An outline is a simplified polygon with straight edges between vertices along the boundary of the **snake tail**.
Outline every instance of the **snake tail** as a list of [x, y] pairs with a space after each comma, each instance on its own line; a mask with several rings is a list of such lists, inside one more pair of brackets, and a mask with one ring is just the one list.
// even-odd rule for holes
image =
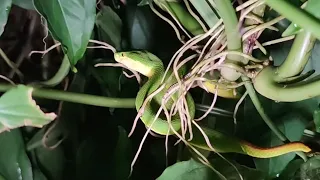
[[244, 152], [246, 153], [243, 153], [253, 157], [262, 158], [270, 158], [282, 155], [293, 152], [301, 151], [307, 153], [311, 151], [311, 149], [307, 146], [304, 144], [300, 142], [292, 142], [285, 144], [268, 148], [264, 148], [253, 145], [250, 143], [242, 141], [241, 144], [242, 147]]
[[[223, 153], [236, 153], [248, 155], [252, 157], [261, 158], [269, 158], [278, 156], [286, 154], [291, 152], [302, 151], [307, 153], [311, 151], [309, 147], [304, 144], [300, 142], [293, 142], [278, 146], [265, 148], [257, 146], [245, 141], [241, 140], [229, 135], [226, 135], [218, 131], [202, 127], [202, 129], [208, 137], [212, 146], [216, 152]], [[193, 139], [189, 143], [192, 145], [205, 150], [213, 151], [207, 144], [203, 136], [199, 130], [194, 127], [193, 130]]]

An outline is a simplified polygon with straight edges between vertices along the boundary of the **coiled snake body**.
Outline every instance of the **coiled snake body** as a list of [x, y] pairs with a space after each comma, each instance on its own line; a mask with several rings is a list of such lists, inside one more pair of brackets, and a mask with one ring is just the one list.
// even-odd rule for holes
[[[140, 89], [136, 97], [136, 108], [138, 112], [147, 96], [149, 95], [160, 87], [163, 76], [165, 73], [163, 62], [158, 57], [147, 51], [130, 51], [128, 52], [117, 52], [114, 56], [115, 60], [129, 68], [142, 74], [148, 78], [147, 82]], [[310, 148], [302, 143], [298, 142], [291, 142], [277, 147], [265, 148], [259, 147], [245, 141], [240, 140], [234, 137], [226, 135], [218, 131], [202, 127], [203, 131], [207, 134], [211, 144], [216, 152], [224, 153], [229, 152], [244, 154], [254, 157], [261, 158], [268, 158], [277, 156], [296, 151], [311, 152]], [[166, 87], [152, 99], [152, 101], [146, 105], [141, 118], [146, 127], [150, 127], [153, 122], [166, 90], [175, 83], [172, 72], [170, 70], [165, 77]], [[160, 115], [152, 125], [151, 130], [159, 134], [165, 135], [168, 134], [174, 134], [169, 125], [164, 115]], [[193, 139], [188, 143], [199, 148], [211, 151], [213, 150], [207, 145], [202, 134], [197, 128], [193, 128]], [[191, 119], [193, 119], [195, 112], [195, 107], [194, 102], [189, 92], [186, 97], [189, 111]], [[181, 128], [181, 122], [178, 115], [174, 115], [171, 119], [171, 123], [174, 130], [178, 132]], [[168, 102], [166, 105], [169, 110], [178, 96], [174, 95]], [[179, 70], [179, 75], [183, 76], [186, 69]]]

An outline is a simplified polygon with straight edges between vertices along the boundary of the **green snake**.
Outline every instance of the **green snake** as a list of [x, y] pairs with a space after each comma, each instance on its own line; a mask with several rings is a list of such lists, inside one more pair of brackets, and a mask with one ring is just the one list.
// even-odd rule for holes
[[[130, 51], [126, 52], [117, 52], [114, 56], [115, 60], [130, 69], [138, 72], [147, 77], [148, 79], [140, 89], [136, 97], [136, 110], [139, 111], [143, 104], [146, 97], [156, 90], [161, 86], [162, 79], [165, 74], [165, 69], [161, 59], [149, 52], [145, 51]], [[203, 130], [209, 138], [211, 144], [216, 152], [223, 153], [227, 152], [245, 154], [253, 157], [264, 158], [268, 158], [277, 156], [296, 151], [310, 152], [311, 150], [309, 147], [300, 142], [293, 142], [278, 146], [269, 148], [264, 148], [256, 146], [248, 142], [239, 139], [208, 128], [202, 127]], [[164, 135], [168, 134], [170, 135], [175, 133], [170, 128], [170, 126], [164, 115], [159, 117], [154, 121], [157, 111], [159, 108], [164, 94], [176, 81], [171, 69], [166, 75], [165, 79], [166, 87], [161, 92], [154, 96], [152, 100], [146, 105], [140, 118], [146, 127], [159, 134]], [[202, 134], [197, 128], [193, 128], [193, 139], [188, 142], [192, 145], [205, 150], [212, 151], [212, 150], [207, 144]], [[193, 119], [195, 115], [195, 107], [194, 100], [189, 92], [186, 96], [188, 107], [191, 119]], [[181, 128], [181, 122], [178, 115], [171, 117], [171, 122], [173, 129], [178, 133]], [[169, 109], [178, 96], [174, 95], [165, 106]], [[186, 72], [186, 68], [184, 66], [179, 72], [179, 76], [183, 77]], [[214, 86], [207, 86], [207, 88], [211, 88]]]

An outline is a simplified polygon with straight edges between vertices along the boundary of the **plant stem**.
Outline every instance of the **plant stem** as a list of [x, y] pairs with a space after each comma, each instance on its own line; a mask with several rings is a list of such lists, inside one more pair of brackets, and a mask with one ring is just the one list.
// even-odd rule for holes
[[297, 35], [296, 36], [294, 42], [286, 59], [283, 63], [282, 65], [277, 68], [277, 73], [275, 77], [275, 81], [279, 82], [291, 77], [295, 76], [302, 72], [305, 67], [305, 66], [308, 61], [315, 43], [316, 39], [309, 31], [304, 30]]
[[266, 67], [256, 76], [253, 83], [255, 88], [259, 93], [267, 98], [271, 99], [275, 101], [284, 102], [295, 102], [304, 100], [319, 96], [320, 96], [320, 91], [319, 93], [320, 85], [320, 80], [307, 82], [309, 81], [300, 82], [300, 83], [286, 85], [280, 84], [274, 81], [273, 78], [276, 74], [276, 69], [273, 67]]
[[[256, 93], [252, 84], [251, 83], [249, 78], [245, 76], [241, 76], [243, 82], [246, 82], [245, 85], [247, 91], [256, 109], [264, 121], [273, 132], [279, 139], [285, 143], [289, 143], [290, 142], [287, 138], [276, 126], [271, 120], [265, 112], [264, 109], [261, 104]], [[307, 159], [306, 155], [302, 152], [296, 152], [296, 154], [300, 156], [305, 162]]]
[[[238, 19], [234, 9], [230, 0], [217, 0], [215, 1], [217, 10], [219, 15], [223, 20], [224, 25], [227, 38], [227, 46], [228, 50], [233, 51], [237, 51], [242, 52], [242, 42], [239, 28], [238, 23]], [[236, 60], [239, 58], [239, 56], [235, 56], [237, 59], [233, 59]]]
[[242, 81], [247, 83], [245, 83], [246, 90], [247, 90], [250, 97], [255, 107], [262, 118], [265, 122], [276, 135], [281, 141], [288, 141], [284, 134], [277, 128], [271, 120], [266, 114], [263, 107], [262, 107], [260, 102], [254, 89], [248, 77], [244, 76], [242, 76]]
[[[49, 99], [61, 101], [66, 101], [75, 103], [79, 103], [89, 105], [106, 107], [119, 108], [135, 108], [135, 98], [113, 98], [100, 96], [92, 95], [77, 93], [63, 91], [48, 89], [37, 88], [33, 88], [33, 92], [32, 93], [33, 97], [35, 97]], [[2, 92], [10, 90], [10, 89], [15, 87], [14, 85], [2, 84], [0, 84], [0, 92]]]
[[310, 32], [318, 39], [320, 39], [320, 24], [319, 20], [315, 17], [310, 15], [310, 14], [291, 4], [288, 1], [284, 0], [265, 0], [265, 3], [272, 8], [281, 14], [289, 20], [295, 23], [300, 26], [305, 30]]
[[55, 75], [50, 79], [46, 81], [40, 82], [41, 85], [50, 86], [55, 86], [60, 83], [62, 82], [62, 81], [69, 72], [70, 68], [70, 63], [69, 59], [67, 55], [65, 55], [63, 59], [59, 69]]
[[[215, 2], [218, 14], [223, 20], [225, 31], [227, 38], [227, 49], [230, 51], [235, 51], [242, 52], [242, 43], [238, 20], [235, 10], [232, 5], [231, 1], [229, 0], [216, 0]], [[223, 67], [222, 69], [221, 67], [221, 75], [227, 80], [232, 81], [236, 81], [241, 75], [240, 73], [233, 69], [227, 67]], [[239, 56], [235, 55], [228, 55], [226, 60], [224, 61], [230, 63], [239, 64], [243, 62], [243, 58]], [[248, 60], [244, 63], [246, 64]]]

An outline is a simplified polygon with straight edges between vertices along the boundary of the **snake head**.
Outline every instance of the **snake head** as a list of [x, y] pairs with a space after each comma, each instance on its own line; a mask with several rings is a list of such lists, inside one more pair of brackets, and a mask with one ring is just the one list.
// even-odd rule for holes
[[130, 51], [126, 52], [118, 52], [114, 54], [114, 58], [117, 62], [122, 64], [126, 66], [126, 67], [130, 69], [138, 72], [148, 77], [151, 77], [155, 72], [157, 68], [163, 68], [163, 65], [161, 60], [154, 55], [148, 52], [142, 51]]

